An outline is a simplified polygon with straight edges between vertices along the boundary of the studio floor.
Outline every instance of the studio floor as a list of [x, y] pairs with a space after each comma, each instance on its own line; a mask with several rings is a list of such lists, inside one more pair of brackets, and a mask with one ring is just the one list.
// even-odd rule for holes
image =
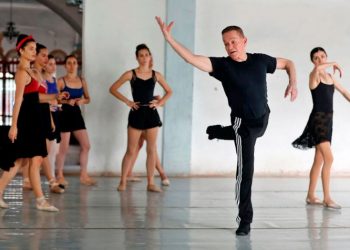
[[339, 211], [330, 210], [322, 207], [305, 205], [305, 198], [308, 178], [254, 178], [253, 190], [254, 219], [250, 236], [235, 236], [237, 208], [234, 199], [234, 178], [170, 178], [171, 185], [164, 189], [162, 193], [146, 193], [146, 178], [137, 183], [129, 183], [126, 191], [121, 193], [115, 190], [120, 179], [108, 177], [98, 177], [98, 186], [91, 187], [81, 186], [77, 176], [68, 176], [69, 185], [64, 194], [52, 194], [48, 192], [47, 184], [43, 184], [47, 196], [52, 203], [61, 210], [57, 213], [51, 213], [35, 210], [33, 192], [21, 190], [22, 178], [18, 176], [7, 189], [4, 198], [10, 205], [10, 209], [0, 209], [0, 249], [119, 249], [148, 249], [152, 250], [163, 249], [186, 250], [195, 249], [284, 250], [301, 250], [305, 249], [320, 250], [350, 250], [350, 183], [348, 178], [332, 178], [332, 197], [344, 207]]

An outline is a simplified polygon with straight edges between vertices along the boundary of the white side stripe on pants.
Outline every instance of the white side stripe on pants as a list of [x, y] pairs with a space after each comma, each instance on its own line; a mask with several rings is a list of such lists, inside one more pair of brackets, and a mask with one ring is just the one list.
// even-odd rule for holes
[[[238, 133], [238, 129], [240, 128], [242, 119], [237, 117], [236, 117], [234, 121], [233, 128], [235, 132], [236, 138], [237, 161], [237, 173], [235, 190], [236, 200], [237, 205], [239, 206], [240, 202], [240, 192], [242, 177], [242, 166], [243, 168], [242, 161], [242, 143], [240, 135]], [[240, 218], [238, 214], [236, 221], [239, 223], [240, 223]]]

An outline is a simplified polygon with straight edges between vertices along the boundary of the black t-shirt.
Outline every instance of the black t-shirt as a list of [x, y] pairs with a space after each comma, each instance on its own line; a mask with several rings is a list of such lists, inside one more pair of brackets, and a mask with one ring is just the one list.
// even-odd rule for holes
[[239, 62], [233, 60], [229, 57], [210, 57], [213, 70], [210, 75], [221, 81], [231, 109], [231, 116], [241, 117], [247, 119], [254, 119], [262, 116], [268, 111], [267, 96], [267, 91], [266, 74], [275, 72], [277, 62], [276, 58], [263, 54], [253, 54], [247, 53], [247, 61]]

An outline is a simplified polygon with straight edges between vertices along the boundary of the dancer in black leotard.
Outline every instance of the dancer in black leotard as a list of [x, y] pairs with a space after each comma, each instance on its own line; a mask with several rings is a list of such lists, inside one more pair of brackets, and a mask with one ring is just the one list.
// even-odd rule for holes
[[[148, 183], [147, 190], [153, 192], [162, 192], [154, 183], [154, 171], [157, 157], [156, 142], [158, 127], [162, 126], [156, 107], [163, 106], [172, 93], [170, 88], [162, 75], [158, 72], [152, 70], [152, 57], [149, 49], [146, 45], [142, 44], [137, 46], [136, 51], [136, 58], [139, 64], [138, 68], [125, 72], [110, 88], [110, 93], [120, 100], [125, 103], [131, 108], [128, 121], [128, 144], [126, 152], [122, 162], [122, 176], [118, 187], [118, 191], [125, 191], [127, 182], [127, 176], [137, 155], [139, 140], [143, 131], [147, 145], [147, 177]], [[117, 90], [127, 81], [130, 81], [132, 91], [133, 101], [131, 101]], [[154, 100], [153, 93], [156, 81], [163, 87], [165, 94], [160, 100]]]
[[[315, 155], [313, 164], [310, 173], [310, 180], [306, 203], [312, 205], [323, 205], [328, 208], [339, 209], [342, 207], [331, 199], [330, 190], [330, 171], [333, 160], [331, 148], [333, 113], [333, 99], [334, 89], [338, 90], [349, 102], [350, 100], [350, 93], [345, 89], [341, 85], [334, 76], [326, 72], [327, 68], [332, 67], [334, 71], [339, 71], [341, 77], [341, 70], [339, 66], [336, 62], [327, 62], [327, 55], [325, 49], [318, 47], [312, 50], [310, 54], [310, 59], [315, 66], [310, 74], [309, 81], [309, 87], [311, 91], [313, 103], [313, 108], [305, 129], [301, 136], [292, 143], [293, 146], [300, 149], [306, 149], [315, 147]], [[323, 193], [324, 197], [323, 202], [318, 198], [316, 197], [315, 192], [317, 181], [321, 171], [322, 167], [322, 177]]]

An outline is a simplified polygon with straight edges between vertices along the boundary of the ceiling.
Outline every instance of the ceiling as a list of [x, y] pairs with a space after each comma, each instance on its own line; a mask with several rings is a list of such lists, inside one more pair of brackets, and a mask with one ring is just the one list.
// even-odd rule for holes
[[[13, 0], [13, 7], [12, 20], [15, 24], [17, 30], [22, 33], [31, 34], [40, 42], [53, 49], [58, 48], [68, 51], [72, 51], [78, 42], [80, 44], [80, 38], [77, 32], [60, 16], [44, 5], [34, 0]], [[0, 0], [0, 32], [5, 31], [7, 24], [10, 20], [10, 1], [6, 0]], [[2, 45], [5, 51], [9, 50], [10, 48], [14, 47], [13, 43], [10, 43], [4, 38]], [[62, 0], [55, 0], [60, 1]]]

